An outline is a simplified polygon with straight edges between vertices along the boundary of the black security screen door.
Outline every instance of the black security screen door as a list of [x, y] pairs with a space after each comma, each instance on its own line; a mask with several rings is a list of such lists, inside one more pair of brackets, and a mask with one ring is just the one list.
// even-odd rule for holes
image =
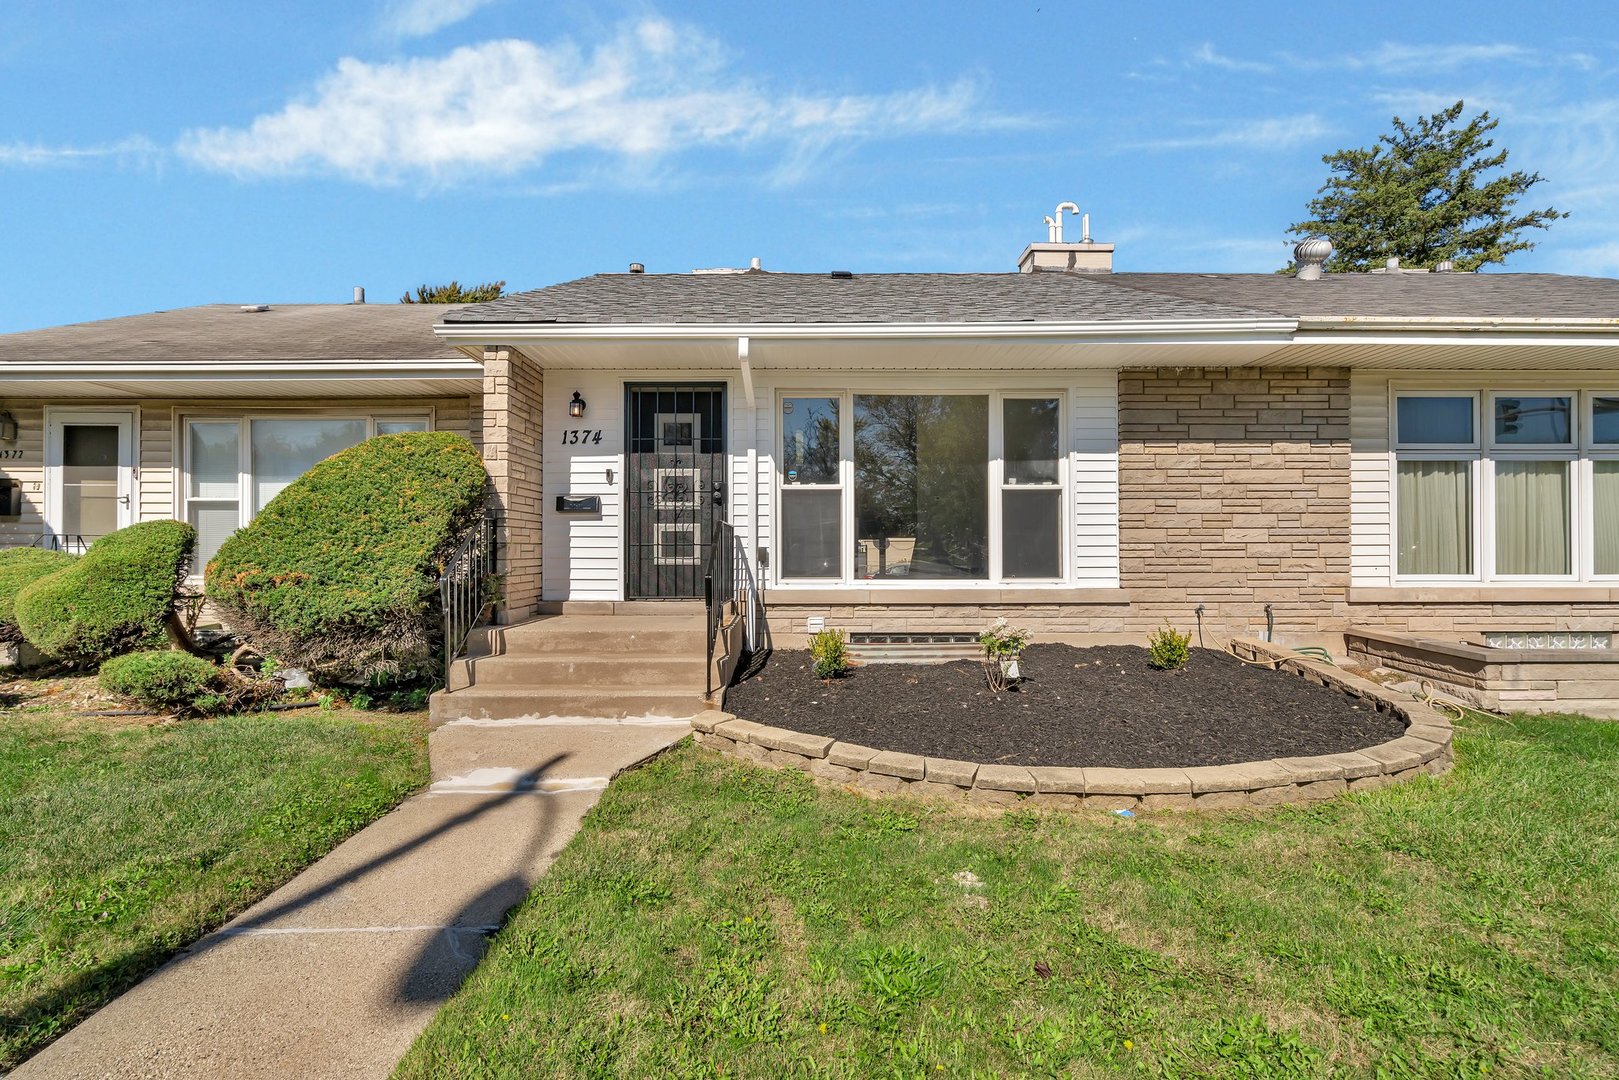
[[725, 516], [726, 445], [724, 387], [709, 385], [627, 386], [628, 454], [626, 593], [628, 598], [702, 598], [704, 573], [717, 522]]

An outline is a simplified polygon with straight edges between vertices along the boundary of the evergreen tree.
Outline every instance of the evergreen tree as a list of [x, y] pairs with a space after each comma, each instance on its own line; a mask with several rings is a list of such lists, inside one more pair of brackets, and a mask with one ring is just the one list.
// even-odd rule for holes
[[1490, 152], [1495, 143], [1487, 136], [1499, 123], [1485, 111], [1459, 125], [1464, 102], [1419, 119], [1413, 127], [1393, 117], [1393, 129], [1370, 148], [1339, 150], [1322, 158], [1332, 173], [1307, 208], [1312, 218], [1292, 225], [1288, 232], [1299, 236], [1322, 235], [1332, 241], [1335, 251], [1324, 268], [1330, 272], [1356, 272], [1381, 267], [1391, 255], [1409, 268], [1429, 268], [1447, 258], [1462, 272], [1504, 262], [1509, 254], [1534, 248], [1534, 242], [1520, 238], [1525, 229], [1543, 229], [1568, 214], [1549, 207], [1515, 216], [1514, 208], [1520, 197], [1543, 179], [1538, 173], [1500, 171], [1509, 157], [1506, 149]]
[[503, 295], [506, 281], [500, 281], [464, 287], [456, 280], [447, 284], [434, 286], [423, 284], [412, 294], [408, 292], [400, 298], [400, 303], [447, 304], [478, 303], [496, 299]]

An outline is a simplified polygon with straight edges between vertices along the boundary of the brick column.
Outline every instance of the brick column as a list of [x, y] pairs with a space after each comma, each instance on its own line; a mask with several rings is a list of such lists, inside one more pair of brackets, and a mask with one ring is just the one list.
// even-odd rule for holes
[[499, 571], [503, 577], [503, 600], [495, 621], [504, 624], [521, 621], [535, 614], [542, 593], [542, 422], [543, 374], [539, 367], [515, 350], [503, 347], [485, 347], [483, 360], [482, 451], [490, 478], [489, 507], [497, 523], [499, 542]]

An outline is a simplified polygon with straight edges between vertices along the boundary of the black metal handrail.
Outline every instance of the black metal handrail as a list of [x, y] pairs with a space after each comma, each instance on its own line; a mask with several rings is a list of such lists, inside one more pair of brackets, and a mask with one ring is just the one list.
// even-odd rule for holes
[[758, 634], [763, 621], [763, 600], [745, 550], [730, 521], [717, 521], [705, 569], [704, 594], [706, 609], [706, 695], [712, 697], [716, 690], [714, 668], [716, 639], [722, 627], [727, 625], [726, 609], [736, 604], [738, 616], [744, 621], [745, 649], [750, 652], [757, 648]]
[[49, 550], [63, 551], [73, 554], [83, 554], [93, 541], [86, 539], [82, 534], [66, 534], [44, 533], [34, 539], [29, 546]]
[[444, 661], [444, 682], [448, 688], [452, 665], [460, 656], [470, 635], [498, 600], [496, 565], [497, 530], [492, 519], [485, 515], [467, 534], [443, 563], [438, 581], [443, 623]]

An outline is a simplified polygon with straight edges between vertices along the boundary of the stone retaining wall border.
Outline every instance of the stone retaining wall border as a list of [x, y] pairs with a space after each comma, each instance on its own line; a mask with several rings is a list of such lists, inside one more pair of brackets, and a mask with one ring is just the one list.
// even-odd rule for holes
[[1279, 661], [1278, 671], [1336, 690], [1406, 722], [1406, 731], [1400, 738], [1351, 752], [1309, 757], [1291, 757], [1215, 766], [1140, 769], [989, 765], [882, 750], [760, 724], [712, 709], [691, 720], [699, 745], [767, 766], [801, 770], [813, 777], [874, 795], [899, 794], [935, 797], [991, 806], [1033, 805], [1067, 809], [1162, 810], [1258, 808], [1309, 802], [1448, 771], [1454, 759], [1450, 718], [1420, 702], [1401, 699], [1377, 684], [1337, 669], [1286, 658], [1287, 652], [1264, 642], [1235, 638], [1231, 648], [1244, 659]]

